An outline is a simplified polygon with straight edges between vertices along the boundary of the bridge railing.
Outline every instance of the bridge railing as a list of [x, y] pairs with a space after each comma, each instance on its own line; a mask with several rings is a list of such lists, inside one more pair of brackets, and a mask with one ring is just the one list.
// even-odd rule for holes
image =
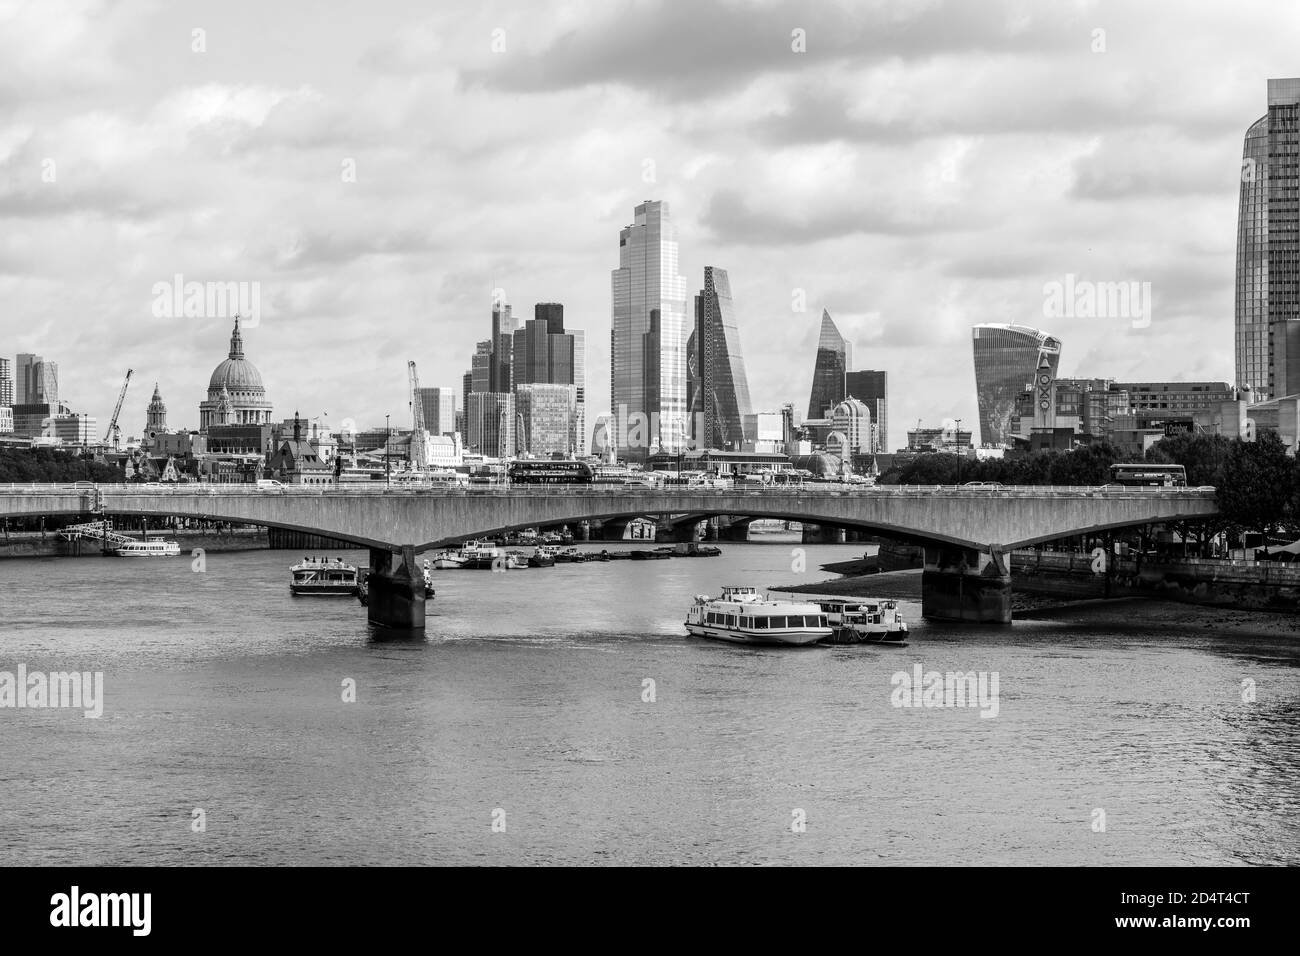
[[268, 497], [291, 496], [333, 497], [364, 496], [427, 497], [632, 497], [713, 498], [747, 496], [786, 498], [862, 496], [867, 497], [968, 497], [981, 499], [1000, 498], [1087, 497], [1122, 498], [1180, 497], [1203, 498], [1213, 493], [1213, 488], [1176, 488], [1097, 486], [1012, 486], [983, 488], [960, 485], [875, 485], [828, 483], [792, 486], [683, 487], [641, 488], [601, 485], [511, 485], [396, 487], [362, 485], [326, 486], [287, 485], [271, 488], [242, 484], [117, 484], [79, 485], [33, 483], [0, 485], [0, 495], [109, 495], [207, 497]]

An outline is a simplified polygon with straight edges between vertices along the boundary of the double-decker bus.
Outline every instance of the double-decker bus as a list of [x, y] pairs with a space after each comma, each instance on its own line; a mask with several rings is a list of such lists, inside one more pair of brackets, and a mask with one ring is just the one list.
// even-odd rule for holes
[[1184, 465], [1134, 464], [1115, 464], [1110, 467], [1111, 483], [1124, 486], [1147, 487], [1186, 487], [1187, 483]]
[[507, 473], [511, 484], [592, 484], [595, 470], [586, 462], [572, 460], [534, 460], [513, 462], [509, 467]]

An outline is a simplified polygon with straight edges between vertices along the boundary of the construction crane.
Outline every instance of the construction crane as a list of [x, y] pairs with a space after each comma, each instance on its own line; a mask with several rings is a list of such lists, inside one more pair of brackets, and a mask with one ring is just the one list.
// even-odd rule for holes
[[411, 437], [409, 457], [412, 470], [422, 474], [428, 466], [428, 460], [423, 405], [420, 395], [420, 388], [416, 363], [413, 359], [408, 364], [410, 392], [410, 401], [413, 419], [413, 429]]
[[105, 439], [106, 444], [110, 444], [114, 450], [118, 450], [120, 446], [120, 429], [118, 421], [130, 380], [134, 369], [128, 369], [115, 406]]

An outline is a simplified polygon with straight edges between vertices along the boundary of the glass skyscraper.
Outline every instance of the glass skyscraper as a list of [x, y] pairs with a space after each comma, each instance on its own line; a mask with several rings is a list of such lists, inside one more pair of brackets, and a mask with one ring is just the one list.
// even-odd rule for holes
[[1267, 113], [1249, 127], [1244, 140], [1239, 206], [1235, 309], [1236, 384], [1252, 386], [1255, 401], [1300, 393], [1300, 194], [1300, 78], [1270, 79], [1267, 85]]
[[1041, 359], [1046, 357], [1054, 380], [1058, 369], [1061, 345], [1059, 340], [1038, 329], [1007, 324], [981, 324], [973, 327], [973, 354], [982, 444], [998, 446], [1008, 444], [1013, 433], [1013, 420], [1017, 415], [1017, 402], [1024, 391], [1032, 387]]
[[875, 425], [871, 452], [889, 452], [888, 419], [888, 403], [887, 372], [874, 370], [847, 371], [845, 378], [846, 397], [858, 399], [866, 406]]
[[824, 419], [828, 417], [831, 410], [845, 398], [845, 377], [849, 364], [849, 347], [827, 311], [823, 310], [822, 319], [807, 418]]
[[694, 436], [697, 447], [740, 451], [744, 440], [743, 418], [752, 414], [752, 410], [732, 295], [726, 270], [710, 266], [705, 268], [703, 289], [695, 299], [696, 323], [692, 338], [694, 353], [691, 357], [695, 372], [691, 389], [691, 424], [701, 430]]
[[[687, 424], [686, 387], [687, 316], [686, 281], [678, 272], [678, 248], [675, 225], [671, 222], [668, 203], [648, 200], [634, 207], [634, 222], [620, 231], [619, 267], [611, 273], [612, 308], [611, 351], [611, 410], [615, 418], [617, 453], [628, 460], [644, 461], [652, 443], [671, 453], [683, 447]], [[634, 441], [639, 429], [628, 420], [639, 414], [647, 417], [640, 430], [646, 441]]]

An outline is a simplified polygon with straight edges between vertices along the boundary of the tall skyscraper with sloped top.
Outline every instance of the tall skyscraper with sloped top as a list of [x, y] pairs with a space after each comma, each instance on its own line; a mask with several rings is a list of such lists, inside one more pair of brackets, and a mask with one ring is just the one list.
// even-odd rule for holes
[[693, 425], [700, 431], [693, 437], [698, 447], [740, 451], [744, 440], [744, 420], [752, 411], [734, 304], [728, 274], [725, 269], [708, 266], [704, 272], [704, 286], [695, 299], [694, 354], [688, 364], [696, 368], [692, 400]]
[[828, 417], [831, 410], [845, 399], [845, 375], [849, 367], [849, 346], [827, 311], [823, 309], [822, 319], [807, 418], [824, 419]]

